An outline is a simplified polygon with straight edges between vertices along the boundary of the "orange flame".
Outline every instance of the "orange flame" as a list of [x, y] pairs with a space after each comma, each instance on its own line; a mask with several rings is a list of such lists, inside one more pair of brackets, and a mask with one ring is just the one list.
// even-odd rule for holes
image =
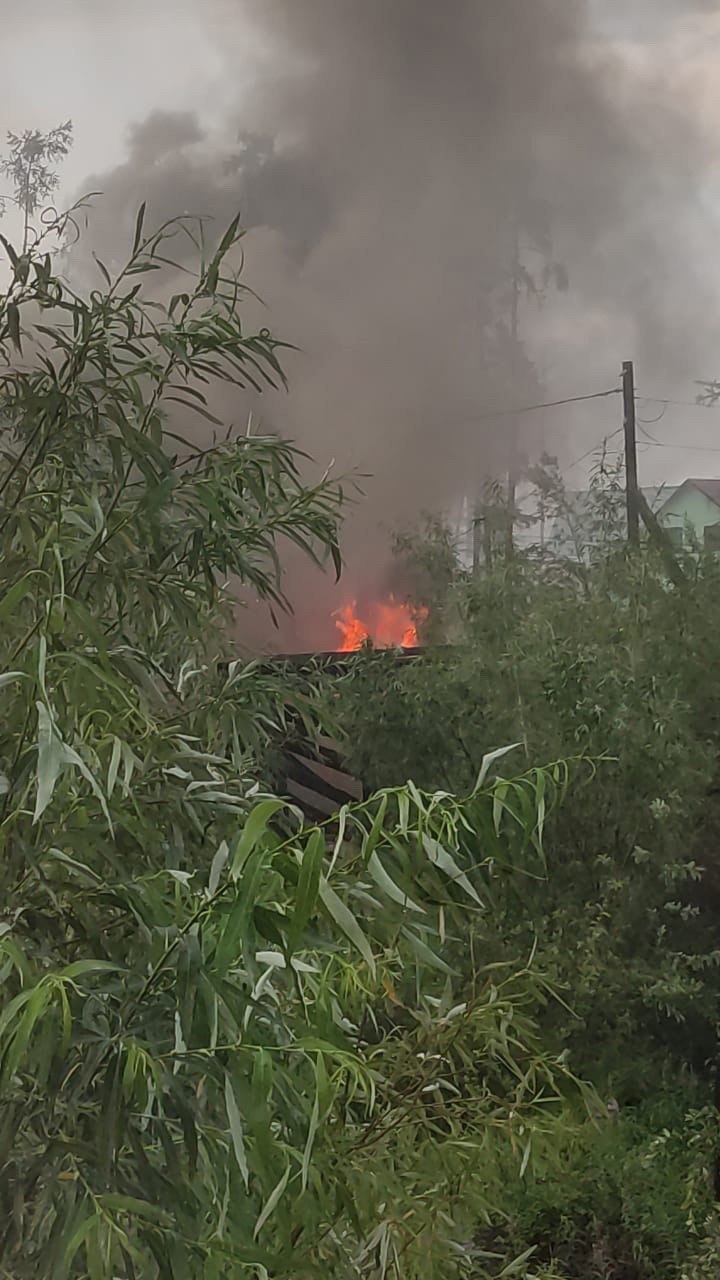
[[362, 622], [355, 615], [354, 610], [356, 606], [354, 602], [345, 606], [334, 615], [336, 619], [335, 625], [340, 632], [342, 639], [338, 648], [338, 652], [351, 652], [360, 649], [369, 637], [369, 633]]
[[[357, 601], [347, 604], [334, 615], [341, 638], [337, 652], [352, 652], [360, 649], [367, 640], [379, 647], [393, 647], [414, 648], [418, 643], [416, 620], [408, 605], [398, 602], [391, 596], [385, 601], [379, 601], [369, 607], [366, 621], [357, 615]], [[419, 610], [416, 617], [424, 618], [427, 611]]]

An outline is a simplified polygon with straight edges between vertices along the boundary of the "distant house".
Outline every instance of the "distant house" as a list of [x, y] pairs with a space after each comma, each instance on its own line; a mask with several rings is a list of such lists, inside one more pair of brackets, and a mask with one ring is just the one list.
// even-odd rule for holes
[[[560, 560], [588, 560], [606, 537], [597, 514], [597, 496], [586, 490], [565, 492], [562, 512], [546, 517], [539, 506], [536, 490], [518, 496], [520, 517], [515, 529], [515, 545], [526, 550], [541, 549]], [[702, 548], [720, 553], [720, 479], [689, 478], [677, 486], [643, 487], [642, 492], [648, 504], [676, 547], [691, 550]], [[466, 500], [453, 514], [452, 524], [461, 561], [469, 568], [472, 564], [473, 516], [470, 504]], [[625, 497], [619, 486], [612, 495], [611, 506], [615, 511], [619, 529], [624, 531]]]
[[671, 492], [667, 494], [656, 512], [659, 521], [667, 531], [676, 547], [699, 547], [711, 551], [720, 551], [720, 479], [707, 479], [689, 478]]
[[[587, 490], [567, 491], [564, 500], [564, 511], [547, 522], [542, 540], [544, 546], [558, 559], [583, 560], [588, 558], [596, 547], [600, 548], [605, 535], [599, 524], [596, 511], [597, 498]], [[678, 490], [669, 486], [643, 487], [642, 492], [649, 506], [659, 518], [660, 511]], [[625, 497], [619, 488], [614, 494], [611, 505], [615, 509], [618, 520], [624, 523]]]

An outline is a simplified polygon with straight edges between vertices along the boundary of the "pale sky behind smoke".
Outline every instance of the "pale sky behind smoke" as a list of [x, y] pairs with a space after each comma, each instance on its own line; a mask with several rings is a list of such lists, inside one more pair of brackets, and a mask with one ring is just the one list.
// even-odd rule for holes
[[[120, 5], [111, 0], [28, 0], [21, 6], [10, 0], [0, 0], [4, 51], [4, 91], [0, 103], [0, 137], [8, 129], [49, 128], [68, 116], [75, 122], [75, 145], [63, 165], [61, 199], [69, 199], [80, 189], [88, 174], [110, 170], [125, 159], [129, 129], [155, 110], [196, 112], [204, 125], [221, 134], [241, 95], [262, 76], [268, 52], [256, 25], [247, 20], [241, 0], [237, 0], [232, 47], [224, 46], [219, 25], [232, 5], [199, 5], [196, 0], [126, 0]], [[637, 69], [663, 67], [669, 93], [683, 94], [711, 136], [716, 137], [720, 160], [720, 3], [681, 4], [668, 0], [592, 0], [598, 40], [610, 40]], [[556, 344], [563, 331], [562, 306], [554, 305], [544, 309], [534, 345], [542, 373], [552, 380], [551, 393], [564, 391]], [[720, 471], [720, 453], [715, 468], [712, 454], [679, 456], [675, 450], [655, 451], [644, 459], [649, 483], [692, 471]], [[675, 426], [695, 442], [716, 444], [712, 415], [689, 409], [688, 414], [664, 420], [663, 440], [671, 440]], [[583, 345], [595, 327], [601, 335], [604, 317], [588, 315], [585, 333], [566, 332], [574, 381], [577, 374], [573, 347]], [[698, 201], [712, 201], [720, 191], [720, 177], [711, 171], [698, 175]], [[720, 266], [708, 261], [707, 271], [716, 283], [720, 310]], [[610, 425], [613, 409], [603, 407], [593, 420]], [[716, 369], [697, 369], [697, 374], [713, 375]], [[282, 331], [282, 316], [273, 316], [274, 324]], [[716, 441], [720, 449], [720, 411]]]
[[[589, 59], [602, 92], [604, 59], [608, 63], [607, 96], [626, 134], [627, 153], [607, 181], [625, 173], [616, 194], [593, 169], [590, 97], [580, 108], [575, 145], [580, 178], [558, 220], [558, 255], [573, 262], [570, 293], [549, 298], [542, 309], [523, 307], [522, 328], [549, 399], [601, 389], [616, 382], [622, 358], [637, 359], [639, 391], [691, 402], [695, 379], [720, 373], [720, 4], [687, 0], [587, 0], [593, 22], [568, 29], [578, 44], [572, 55]], [[275, 77], [279, 85], [276, 127], [293, 132], [293, 62], [333, 69], [333, 58], [351, 57], [337, 30], [323, 31], [324, 0], [162, 0], [56, 0], [26, 0], [24, 6], [0, 0], [4, 53], [0, 129], [50, 128], [70, 116], [75, 124], [75, 147], [63, 167], [61, 201], [85, 189], [90, 175], [100, 175], [120, 219], [149, 193], [138, 184], [161, 186], [157, 161], [127, 163], [130, 131], [157, 112], [193, 114], [207, 135], [188, 165], [187, 200], [203, 198], [201, 154], [233, 145], [241, 122], [272, 121]], [[374, 444], [363, 423], [396, 410], [397, 446], [384, 467], [395, 487], [403, 451], [429, 459], [421, 497], [427, 503], [434, 477], [446, 490], [452, 479], [422, 417], [430, 385], [452, 414], [473, 417], [472, 384], [454, 339], [431, 357], [421, 319], [429, 301], [438, 309], [438, 328], [453, 324], [452, 300], [468, 270], [466, 232], [450, 225], [437, 262], [430, 246], [426, 289], [417, 286], [418, 254], [400, 225], [392, 232], [392, 180], [384, 170], [374, 179], [372, 157], [356, 151], [351, 166], [363, 174], [362, 200], [351, 200], [302, 267], [282, 260], [293, 248], [276, 228], [248, 238], [249, 278], [271, 306], [270, 322], [282, 337], [307, 339], [307, 359], [291, 368], [291, 397], [276, 424], [307, 437], [322, 466], [333, 456], [372, 469]], [[664, 447], [642, 444], [641, 477], [648, 484], [677, 481], [687, 475], [720, 475], [720, 412], [669, 406], [662, 421], [646, 427]], [[524, 420], [530, 452], [541, 444], [559, 451], [573, 485], [582, 484], [588, 464], [570, 465], [619, 423], [619, 404], [611, 399], [583, 409], [545, 413]], [[428, 118], [429, 173], [425, 217], [431, 226], [435, 203], [440, 236], [447, 230], [452, 165], [433, 133], [444, 98], [441, 85], [428, 89], [435, 116]], [[337, 92], [338, 130], [353, 128], [341, 110], [342, 78], [317, 99], [298, 97], [298, 119], [308, 132], [317, 131], [321, 165], [334, 158], [329, 105]], [[374, 315], [390, 336], [402, 333], [393, 378], [386, 379], [366, 330]], [[376, 227], [399, 286], [375, 302], [384, 267], [363, 267]], [[368, 86], [367, 111], [380, 110], [384, 75], [393, 76], [392, 49]], [[379, 164], [405, 165], [413, 182], [412, 120], [408, 119], [408, 147], [379, 153]], [[536, 143], [551, 170], [566, 140], [538, 134]], [[648, 185], [632, 186], [634, 148], [650, 157]], [[346, 332], [346, 349], [328, 352], [325, 363], [313, 344], [332, 343], [339, 320]], [[582, 12], [577, 0], [546, 0], [562, 34], [563, 12]], [[601, 119], [598, 155], [617, 153], [619, 139]], [[631, 204], [652, 203], [646, 268], [643, 262], [642, 212]], [[489, 448], [503, 436], [502, 422], [482, 429]], [[208, 200], [225, 208], [208, 167]], [[455, 0], [441, 10], [448, 21], [467, 6]], [[337, 165], [332, 196], [349, 180]], [[186, 192], [174, 173], [167, 199]], [[458, 174], [458, 205], [471, 193]], [[453, 118], [449, 116], [445, 152], [453, 148]], [[654, 419], [661, 406], [647, 405], [641, 415]], [[361, 398], [352, 378], [364, 369]], [[662, 151], [667, 129], [667, 192]], [[630, 242], [622, 229], [637, 215]], [[693, 139], [683, 156], [683, 127]], [[333, 0], [332, 20], [347, 0]], [[352, 421], [345, 438], [336, 424]], [[351, 1], [372, 11], [373, 0]], [[107, 214], [107, 235], [117, 231]]]

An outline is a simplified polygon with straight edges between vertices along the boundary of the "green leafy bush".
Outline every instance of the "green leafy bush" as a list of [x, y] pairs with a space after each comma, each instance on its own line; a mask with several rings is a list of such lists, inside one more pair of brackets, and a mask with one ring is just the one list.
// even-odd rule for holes
[[508, 1175], [505, 1226], [490, 1236], [479, 1234], [477, 1246], [503, 1250], [501, 1256], [521, 1256], [521, 1252], [533, 1249], [527, 1265], [535, 1276], [555, 1275], [570, 1280], [603, 1280], [607, 1277], [634, 1277], [638, 1280], [679, 1280], [681, 1275], [698, 1275], [698, 1260], [711, 1249], [716, 1220], [710, 1171], [718, 1139], [718, 1119], [701, 1092], [688, 1081], [626, 1109], [614, 1110], [614, 1099], [607, 1113], [569, 1130], [544, 1169], [535, 1169], [521, 1182]]
[[[537, 1036], [537, 1017], [552, 995], [526, 944], [500, 961], [481, 940], [494, 881], [543, 860], [542, 825], [567, 781], [562, 765], [531, 772], [497, 789], [489, 756], [462, 801], [436, 789], [390, 788], [340, 816], [334, 830], [304, 826], [301, 815], [262, 787], [264, 750], [297, 712], [313, 718], [313, 691], [231, 658], [229, 576], [270, 602], [282, 603], [277, 543], [287, 538], [320, 561], [335, 560], [342, 492], [330, 481], [309, 484], [292, 447], [278, 439], [242, 435], [202, 449], [175, 430], [174, 406], [216, 424], [212, 387], [282, 382], [276, 343], [268, 333], [247, 334], [238, 311], [243, 291], [225, 263], [239, 236], [234, 222], [213, 254], [203, 255], [199, 228], [186, 219], [146, 236], [140, 211], [131, 261], [87, 298], [57, 278], [41, 247], [19, 255], [8, 244], [11, 284], [0, 300], [0, 538], [0, 873], [3, 879], [0, 930], [0, 1254], [3, 1275], [97, 1280], [342, 1275], [426, 1277], [468, 1274], [473, 1226], [493, 1209], [503, 1149], [526, 1169], [564, 1125], [568, 1098], [583, 1096], [561, 1057]], [[195, 279], [161, 305], [146, 297], [143, 284], [166, 267], [174, 238], [187, 237], [202, 258]]]
[[[544, 963], [565, 992], [574, 1018], [552, 1020], [560, 1042], [571, 1049], [575, 1066], [602, 1081], [637, 1049], [641, 1059], [669, 1048], [701, 1070], [715, 1049], [718, 950], [712, 912], [716, 869], [718, 717], [716, 685], [707, 678], [720, 617], [715, 563], [700, 564], [686, 593], [674, 591], [649, 551], [631, 561], [617, 548], [610, 528], [604, 553], [589, 563], [564, 565], [517, 555], [472, 579], [458, 570], [442, 592], [442, 614], [448, 617], [448, 590], [453, 592], [453, 646], [431, 649], [418, 661], [398, 664], [381, 654], [360, 655], [339, 691], [339, 716], [346, 728], [349, 754], [357, 773], [373, 786], [381, 778], [397, 783], [411, 776], [420, 786], [460, 790], [469, 784], [486, 741], [519, 741], [527, 759], [582, 756], [596, 761], [593, 777], [575, 787], [553, 820], [549, 864], [493, 901], [493, 946], [500, 956], [535, 937]], [[419, 563], [436, 563], [421, 546]], [[603, 514], [604, 490], [597, 522], [613, 522]]]

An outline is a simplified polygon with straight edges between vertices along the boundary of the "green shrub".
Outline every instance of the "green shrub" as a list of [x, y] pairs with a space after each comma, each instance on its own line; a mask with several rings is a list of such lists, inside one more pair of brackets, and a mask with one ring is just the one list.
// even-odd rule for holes
[[537, 1276], [552, 1274], [571, 1280], [603, 1280], [633, 1277], [637, 1280], [680, 1280], [712, 1246], [718, 1223], [712, 1192], [711, 1166], [719, 1135], [717, 1117], [702, 1091], [688, 1082], [627, 1108], [618, 1109], [571, 1128], [545, 1169], [531, 1171], [520, 1181], [508, 1166], [505, 1184], [505, 1224], [492, 1233], [478, 1234], [478, 1245], [501, 1250], [506, 1258], [518, 1257], [532, 1248], [527, 1273]]
[[[536, 940], [546, 966], [565, 993], [575, 1017], [556, 1025], [578, 1068], [601, 1077], [640, 1042], [674, 1050], [700, 1069], [715, 1050], [718, 951], [713, 912], [718, 822], [717, 775], [720, 682], [707, 679], [720, 622], [719, 574], [714, 564], [699, 565], [687, 593], [672, 590], [651, 552], [629, 561], [610, 539], [606, 556], [580, 569], [517, 556], [472, 580], [458, 570], [441, 598], [446, 617], [448, 590], [455, 592], [453, 645], [428, 650], [420, 660], [398, 664], [383, 654], [360, 655], [338, 692], [338, 714], [346, 729], [349, 755], [357, 773], [370, 784], [414, 778], [418, 785], [456, 790], [469, 786], [487, 743], [516, 741], [526, 759], [586, 757], [595, 761], [595, 772], [573, 790], [551, 824], [547, 865], [494, 901], [488, 932], [499, 955]], [[425, 579], [425, 602], [432, 603], [432, 581]]]

